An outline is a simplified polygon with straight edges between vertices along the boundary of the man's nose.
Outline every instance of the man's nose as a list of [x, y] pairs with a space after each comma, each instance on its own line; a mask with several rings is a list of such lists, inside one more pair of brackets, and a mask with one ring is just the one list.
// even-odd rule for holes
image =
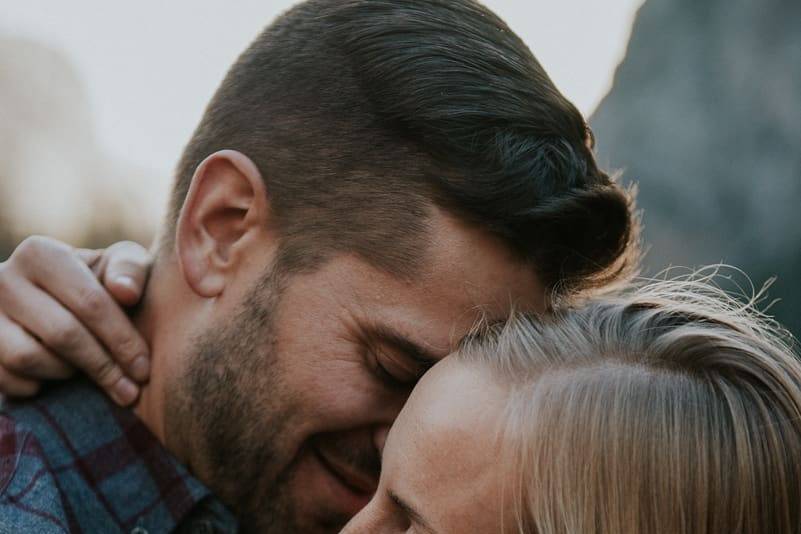
[[387, 436], [391, 425], [380, 425], [374, 430], [373, 437], [374, 446], [380, 455], [383, 451], [386, 442]]

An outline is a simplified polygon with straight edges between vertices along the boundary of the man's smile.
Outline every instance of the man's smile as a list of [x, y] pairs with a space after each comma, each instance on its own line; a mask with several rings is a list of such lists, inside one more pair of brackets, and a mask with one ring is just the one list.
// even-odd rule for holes
[[357, 513], [369, 502], [377, 487], [377, 479], [373, 476], [366, 475], [354, 466], [316, 444], [310, 448], [310, 455], [319, 466], [319, 470], [323, 473], [327, 484], [331, 490], [333, 500], [338, 503], [342, 511], [350, 515]]

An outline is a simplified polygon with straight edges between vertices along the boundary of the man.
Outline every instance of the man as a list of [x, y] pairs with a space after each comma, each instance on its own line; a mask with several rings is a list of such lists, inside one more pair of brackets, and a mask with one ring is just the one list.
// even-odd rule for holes
[[[149, 284], [133, 320], [152, 351], [150, 378], [131, 413], [114, 407], [81, 379], [48, 389], [38, 399], [11, 404], [2, 419], [3, 458], [25, 460], [2, 472], [7, 481], [0, 523], [32, 521], [76, 531], [115, 532], [138, 528], [152, 532], [235, 527], [215, 495], [235, 513], [244, 532], [336, 532], [375, 490], [382, 439], [416, 381], [431, 364], [446, 355], [480, 315], [500, 319], [513, 307], [545, 311], [552, 295], [574, 295], [619, 280], [633, 265], [634, 226], [629, 199], [595, 164], [585, 123], [577, 111], [557, 90], [523, 43], [491, 11], [469, 0], [310, 0], [279, 17], [237, 60], [209, 105], [178, 166], [169, 213], [159, 237]], [[70, 312], [99, 318], [105, 297], [88, 281], [74, 290], [52, 291], [60, 303], [57, 320], [24, 310], [43, 309], [51, 299], [40, 288], [61, 269], [77, 269], [76, 263], [43, 265], [34, 284], [13, 283], [43, 242], [34, 240], [16, 252], [0, 272], [0, 304], [8, 315], [5, 331], [40, 338], [45, 351], [69, 352], [87, 332], [74, 325]], [[125, 402], [125, 381], [108, 365], [94, 374]], [[116, 343], [101, 333], [85, 350], [99, 354]], [[30, 486], [47, 499], [37, 500], [24, 491]], [[133, 341], [127, 352], [141, 352]]]

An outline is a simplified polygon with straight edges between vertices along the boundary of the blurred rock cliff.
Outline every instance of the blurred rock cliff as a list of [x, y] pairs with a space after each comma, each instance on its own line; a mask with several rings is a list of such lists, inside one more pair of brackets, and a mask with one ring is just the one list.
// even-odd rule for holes
[[613, 87], [590, 121], [598, 140], [599, 160], [607, 167], [622, 169], [624, 179], [640, 182], [639, 202], [644, 211], [645, 239], [650, 248], [646, 258], [647, 274], [655, 274], [668, 265], [689, 266], [725, 262], [743, 269], [757, 285], [774, 275], [778, 278], [769, 295], [782, 299], [770, 310], [798, 336], [801, 332], [801, 3], [797, 0], [768, 0], [760, 2], [745, 0], [647, 0], [638, 13], [626, 56], [616, 72]]

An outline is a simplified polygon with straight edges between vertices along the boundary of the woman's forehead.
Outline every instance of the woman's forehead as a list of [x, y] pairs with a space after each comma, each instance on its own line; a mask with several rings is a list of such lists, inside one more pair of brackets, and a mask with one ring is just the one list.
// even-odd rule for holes
[[471, 529], [482, 520], [496, 526], [501, 516], [501, 494], [504, 477], [498, 461], [500, 450], [498, 426], [505, 405], [506, 393], [481, 367], [448, 357], [429, 372], [420, 382], [390, 434], [385, 453], [385, 467], [389, 470], [391, 490], [411, 498], [416, 509], [444, 532], [470, 532], [464, 529], [469, 524]]

